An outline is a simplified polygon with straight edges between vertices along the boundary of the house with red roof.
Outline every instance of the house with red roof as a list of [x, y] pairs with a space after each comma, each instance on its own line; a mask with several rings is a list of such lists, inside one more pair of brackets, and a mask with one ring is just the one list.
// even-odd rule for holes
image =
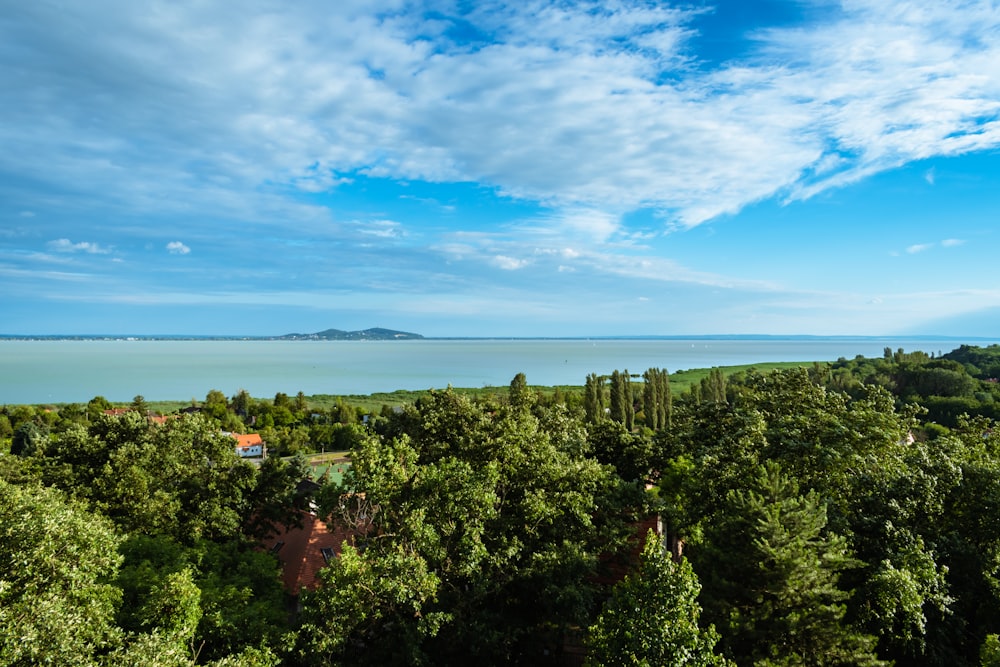
[[314, 513], [303, 511], [300, 515], [301, 527], [294, 526], [281, 531], [264, 545], [279, 558], [284, 586], [292, 595], [297, 596], [304, 590], [312, 590], [319, 585], [318, 572], [340, 554], [344, 543], [354, 544], [355, 533], [339, 526], [335, 531], [330, 531], [325, 522]]
[[227, 433], [236, 440], [236, 444], [235, 448], [236, 454], [242, 458], [266, 458], [266, 445], [258, 433], [243, 434]]

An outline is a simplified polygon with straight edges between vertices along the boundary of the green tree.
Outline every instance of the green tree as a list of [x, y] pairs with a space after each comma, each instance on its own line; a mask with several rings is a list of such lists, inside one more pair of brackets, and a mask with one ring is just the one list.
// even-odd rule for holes
[[143, 416], [148, 415], [149, 411], [148, 405], [145, 399], [142, 395], [136, 395], [133, 399], [129, 407], [129, 409]]
[[627, 370], [620, 372], [616, 370], [612, 373], [610, 381], [611, 385], [610, 394], [610, 414], [612, 419], [621, 423], [629, 430], [633, 429], [634, 411], [634, 405], [629, 374]]
[[605, 421], [590, 428], [588, 432], [588, 441], [591, 454], [600, 463], [613, 466], [623, 480], [631, 482], [644, 482], [649, 478], [652, 455], [652, 443], [647, 437], [627, 431], [625, 425], [615, 421]]
[[263, 540], [277, 534], [280, 530], [300, 523], [298, 516], [300, 511], [304, 509], [309, 498], [299, 498], [297, 487], [302, 480], [310, 477], [308, 463], [305, 457], [300, 456], [287, 460], [279, 457], [271, 456], [261, 462], [254, 479], [252, 489], [248, 490], [241, 508], [242, 531], [248, 536], [257, 540]]
[[96, 396], [87, 403], [87, 409], [88, 419], [92, 422], [102, 415], [104, 411], [112, 409], [112, 404], [104, 396]]
[[48, 441], [46, 433], [36, 423], [29, 421], [21, 424], [14, 433], [11, 442], [11, 453], [18, 456], [26, 457], [41, 454], [44, 450]]
[[643, 389], [643, 410], [646, 420], [646, 425], [654, 431], [668, 428], [671, 420], [672, 406], [672, 398], [668, 371], [664, 369], [649, 368], [643, 375], [644, 382]]
[[782, 473], [778, 465], [770, 463], [760, 468], [755, 484], [748, 490], [731, 491], [715, 523], [706, 530], [705, 544], [691, 550], [691, 558], [703, 584], [706, 616], [719, 627], [725, 652], [739, 664], [772, 665], [881, 665], [875, 654], [875, 638], [857, 631], [845, 619], [847, 593], [837, 587], [840, 573], [859, 564], [850, 557], [845, 539], [826, 531], [826, 508], [815, 491], [800, 496], [797, 484]]
[[985, 639], [980, 650], [980, 663], [981, 667], [1000, 667], [1000, 637], [996, 634], [990, 634]]
[[592, 373], [587, 376], [584, 391], [584, 407], [586, 418], [589, 423], [597, 423], [605, 419], [604, 384], [604, 380], [596, 374]]
[[689, 563], [685, 559], [675, 564], [667, 555], [659, 538], [651, 530], [646, 538], [638, 569], [616, 585], [595, 624], [590, 627], [587, 640], [589, 652], [585, 665], [596, 667], [615, 667], [622, 666], [663, 667], [725, 665], [729, 662], [713, 652], [720, 635], [711, 627], [699, 628], [700, 607], [696, 599], [701, 587]]
[[356, 410], [350, 405], [344, 401], [342, 397], [337, 397], [335, 404], [330, 411], [331, 418], [334, 423], [345, 424], [352, 424], [357, 421]]
[[305, 414], [308, 410], [308, 403], [304, 392], [300, 391], [296, 395], [293, 406], [293, 410], [300, 415], [305, 416]]
[[229, 405], [225, 394], [218, 390], [212, 389], [207, 394], [202, 406], [202, 413], [219, 422], [226, 422], [229, 412]]
[[534, 405], [536, 398], [534, 394], [528, 386], [525, 373], [518, 373], [512, 380], [509, 386], [508, 399], [511, 405], [522, 408], [529, 408]]
[[117, 550], [120, 539], [108, 521], [51, 489], [32, 487], [16, 487], [0, 479], [0, 664], [11, 665], [49, 664], [70, 665], [91, 665], [102, 652], [116, 646], [120, 637], [113, 620], [120, 593], [109, 581], [113, 579], [121, 559]]
[[167, 575], [164, 579], [154, 584], [147, 597], [136, 613], [145, 628], [159, 631], [176, 644], [186, 647], [191, 646], [202, 612], [200, 604], [201, 592], [194, 582], [194, 574], [190, 568], [185, 568]]
[[[419, 596], [419, 614], [406, 607], [405, 615], [379, 618], [355, 630], [364, 634], [344, 642], [363, 641], [368, 647], [391, 639], [410, 655], [421, 655], [432, 664], [533, 662], [546, 652], [560, 651], [565, 631], [589, 622], [598, 592], [594, 577], [600, 552], [622, 545], [627, 534], [620, 505], [622, 484], [610, 469], [580, 455], [574, 430], [555, 414], [544, 418], [494, 398], [478, 402], [451, 391], [431, 392], [401, 414], [388, 419], [383, 436], [369, 435], [352, 454], [352, 467], [343, 486], [326, 488], [322, 504], [340, 525], [356, 527], [362, 517], [371, 522], [355, 576], [389, 567], [419, 572], [433, 573], [438, 583]], [[405, 582], [385, 582], [377, 589], [386, 595], [404, 586]], [[392, 610], [399, 600], [388, 599], [383, 604]], [[436, 619], [432, 627], [420, 619]]]
[[7, 414], [0, 413], [0, 439], [5, 439], [13, 437], [14, 429]]
[[115, 418], [103, 414], [84, 436], [78, 429], [72, 432], [72, 441], [60, 443], [51, 463], [70, 465], [70, 472], [61, 475], [61, 480], [72, 481], [75, 494], [91, 500], [95, 507], [114, 520], [123, 531], [172, 535], [183, 541], [203, 536], [213, 539], [232, 538], [240, 534], [248, 493], [253, 488], [256, 471], [252, 465], [240, 460], [235, 452], [232, 439], [199, 415], [175, 419], [162, 426], [153, 426], [139, 413], [129, 412]]
[[722, 369], [716, 367], [711, 369], [708, 376], [701, 381], [701, 392], [702, 400], [708, 401], [714, 403], [723, 403], [727, 402], [727, 382]]
[[232, 398], [230, 404], [235, 413], [242, 418], [246, 417], [250, 414], [250, 410], [253, 400], [248, 391], [244, 389], [240, 389]]
[[436, 633], [444, 617], [440, 612], [428, 613], [423, 607], [436, 596], [440, 581], [420, 556], [404, 548], [396, 547], [361, 554], [349, 545], [344, 547], [339, 558], [321, 572], [322, 585], [317, 591], [304, 595], [302, 621], [297, 652], [305, 664], [410, 665], [430, 664], [421, 648], [421, 640]]

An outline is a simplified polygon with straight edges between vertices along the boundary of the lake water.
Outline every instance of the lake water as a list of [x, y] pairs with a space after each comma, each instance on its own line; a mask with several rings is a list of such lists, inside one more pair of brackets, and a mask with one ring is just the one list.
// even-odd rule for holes
[[[833, 361], [841, 357], [881, 357], [885, 347], [938, 354], [957, 348], [962, 341], [951, 339], [812, 338], [808, 339], [572, 340], [426, 340], [371, 342], [335, 341], [36, 341], [0, 340], [0, 404], [86, 402], [98, 394], [118, 403], [142, 394], [147, 400], [202, 400], [211, 388], [231, 396], [242, 388], [259, 398], [272, 398], [276, 392], [345, 395], [411, 389], [454, 387], [506, 386], [517, 372], [525, 372], [530, 385], [582, 385], [590, 372], [607, 373], [617, 369], [640, 373], [650, 367], [678, 370], [778, 361]], [[970, 343], [983, 346], [995, 341], [976, 341]]]

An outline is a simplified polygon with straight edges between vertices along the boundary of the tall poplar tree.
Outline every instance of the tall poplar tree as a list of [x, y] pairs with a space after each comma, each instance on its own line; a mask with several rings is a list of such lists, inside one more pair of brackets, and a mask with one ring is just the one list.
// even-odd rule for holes
[[643, 410], [646, 420], [646, 425], [655, 431], [667, 428], [671, 422], [672, 402], [669, 375], [666, 369], [649, 368], [643, 375], [644, 382], [643, 393]]
[[584, 408], [587, 421], [595, 424], [603, 420], [605, 416], [604, 407], [604, 382], [602, 378], [595, 373], [590, 373], [586, 379], [584, 397]]
[[625, 425], [627, 429], [631, 430], [634, 424], [634, 408], [629, 375], [627, 370], [621, 372], [614, 370], [611, 376], [611, 384], [610, 407], [611, 418]]

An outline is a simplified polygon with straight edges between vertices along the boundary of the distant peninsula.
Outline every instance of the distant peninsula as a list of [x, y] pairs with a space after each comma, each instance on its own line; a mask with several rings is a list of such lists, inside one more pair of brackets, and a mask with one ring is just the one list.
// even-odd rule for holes
[[292, 333], [269, 339], [278, 340], [408, 340], [423, 339], [422, 335], [414, 333], [398, 331], [382, 328], [371, 328], [359, 331], [345, 331], [337, 329], [331, 329], [309, 334]]
[[90, 335], [86, 334], [72, 335], [0, 335], [0, 340], [50, 340], [54, 341], [77, 340], [152, 341], [206, 340], [233, 341], [333, 341], [337, 340], [346, 341], [418, 340], [424, 338], [421, 334], [393, 330], [384, 328], [372, 328], [356, 331], [347, 331], [333, 328], [314, 333], [293, 333], [277, 336], [175, 335]]

